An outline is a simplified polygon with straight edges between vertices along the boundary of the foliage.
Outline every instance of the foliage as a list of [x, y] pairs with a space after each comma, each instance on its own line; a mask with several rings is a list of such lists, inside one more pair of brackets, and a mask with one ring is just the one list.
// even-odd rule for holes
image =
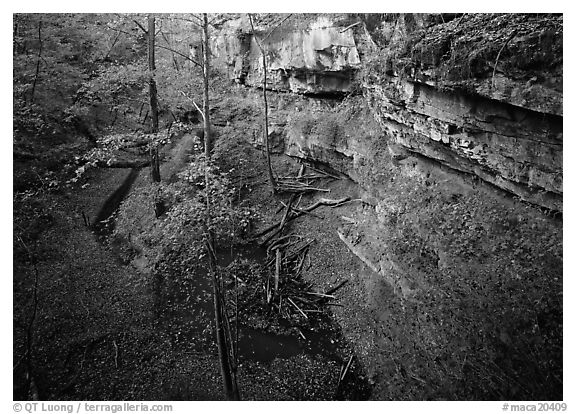
[[[126, 14], [18, 14], [14, 16], [13, 92], [14, 100], [14, 132], [45, 136], [93, 129], [92, 133], [112, 127], [134, 130], [142, 124], [147, 111], [147, 102], [146, 35], [139, 26], [142, 16]], [[157, 69], [154, 75], [157, 81], [161, 112], [168, 114], [193, 108], [191, 100], [198, 101], [200, 72], [187, 58], [189, 45], [197, 42], [198, 32], [184, 15], [160, 15], [156, 53]]]
[[93, 76], [79, 87], [76, 93], [75, 103], [68, 110], [69, 116], [90, 116], [90, 106], [103, 105], [110, 111], [119, 111], [124, 116], [130, 115], [142, 105], [146, 104], [147, 83], [146, 66], [142, 59], [136, 62], [121, 65], [115, 64], [101, 68], [94, 72]]
[[[126, 43], [115, 41], [111, 33], [106, 30], [106, 23], [111, 19], [111, 15], [57, 14], [16, 14], [14, 18], [13, 82], [14, 86], [14, 124], [16, 132], [23, 131], [42, 135], [63, 132], [62, 113], [74, 102], [76, 92], [80, 84], [92, 76], [92, 71], [105, 60], [115, 56], [112, 52], [112, 47], [117, 51], [126, 49]], [[36, 122], [28, 122], [31, 116], [35, 118]]]
[[[53, 165], [60, 164], [58, 181], [74, 183], [91, 167], [108, 164], [121, 148], [131, 147], [150, 121], [148, 114], [148, 74], [146, 62], [146, 34], [139, 25], [143, 27], [144, 16], [135, 14], [15, 14], [14, 19], [13, 84], [14, 157], [27, 162], [16, 165], [17, 188], [36, 186], [36, 182], [53, 181], [54, 177], [48, 177]], [[160, 15], [157, 33], [156, 54], [157, 69], [154, 75], [157, 81], [160, 104], [160, 121], [172, 131], [186, 129], [185, 123], [175, 121], [190, 121], [179, 114], [195, 111], [192, 100], [199, 101], [201, 76], [198, 68], [186, 59], [189, 45], [198, 41], [198, 30], [190, 24], [188, 15]], [[30, 176], [30, 160], [36, 167], [34, 176]], [[132, 146], [142, 150], [138, 155], [142, 155], [147, 146]], [[153, 139], [156, 145], [163, 138]]]
[[234, 197], [236, 190], [232, 186], [228, 177], [229, 173], [221, 171], [217, 166], [212, 163], [207, 164], [203, 156], [199, 156], [180, 174], [181, 184], [168, 186], [165, 195], [172, 206], [167, 214], [168, 218], [164, 224], [163, 232], [171, 241], [189, 246], [197, 239], [190, 234], [194, 232], [204, 235], [209, 231], [218, 243], [224, 245], [235, 243], [241, 240], [242, 236], [248, 227], [250, 218], [254, 214], [249, 210], [233, 204]]
[[[389, 342], [392, 352], [402, 352], [407, 339], [417, 344], [414, 352], [402, 363], [411, 374], [430, 382], [440, 381], [446, 385], [430, 398], [460, 398], [473, 395], [478, 399], [494, 399], [506, 396], [518, 399], [559, 397], [562, 374], [562, 302], [558, 294], [562, 289], [562, 226], [532, 212], [529, 206], [507, 206], [492, 196], [472, 191], [459, 191], [458, 187], [435, 184], [432, 177], [408, 176], [393, 168], [386, 168], [382, 192], [383, 196], [376, 210], [386, 229], [379, 234], [388, 256], [401, 265], [406, 274], [421, 282], [421, 289], [412, 302], [400, 299], [386, 307], [393, 310], [383, 327], [385, 332], [394, 328], [394, 339]], [[417, 391], [406, 384], [393, 391], [405, 396]], [[431, 360], [438, 366], [435, 370], [426, 369]], [[373, 166], [381, 173], [381, 166]], [[435, 372], [443, 372], [441, 379]], [[415, 325], [405, 321], [418, 321]]]
[[[234, 197], [237, 191], [232, 185], [229, 179], [229, 173], [222, 172], [213, 162], [207, 165], [203, 155], [198, 155], [179, 175], [180, 180], [169, 184], [148, 184], [133, 191], [121, 207], [118, 219], [117, 235], [134, 241], [134, 235], [140, 235], [140, 248], [148, 250], [150, 256], [157, 260], [170, 255], [176, 257], [183, 263], [191, 263], [205, 256], [205, 238], [209, 229], [217, 245], [224, 246], [241, 242], [255, 213], [251, 209], [234, 203]], [[154, 201], [162, 200], [168, 211], [161, 219], [155, 219], [150, 211]]]

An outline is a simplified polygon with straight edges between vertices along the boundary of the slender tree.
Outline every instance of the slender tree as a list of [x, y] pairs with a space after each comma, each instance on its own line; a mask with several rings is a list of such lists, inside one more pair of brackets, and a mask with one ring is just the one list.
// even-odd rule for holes
[[277, 187], [276, 180], [274, 176], [271, 164], [271, 160], [268, 134], [269, 136], [268, 127], [269, 123], [268, 118], [267, 86], [267, 67], [266, 52], [256, 35], [253, 23], [252, 16], [248, 14], [252, 31], [252, 34], [257, 44], [262, 56], [263, 66], [263, 86], [262, 90], [263, 92], [264, 114], [264, 124], [263, 139], [265, 147], [268, 174], [270, 183], [275, 194], [277, 191]]
[[[147, 32], [148, 48], [149, 89], [150, 110], [152, 126], [150, 131], [155, 135], [158, 131], [158, 111], [157, 88], [154, 76], [155, 68], [155, 16], [152, 14], [148, 14], [148, 28]], [[153, 182], [160, 182], [161, 180], [159, 164], [158, 147], [154, 145], [150, 145], [151, 169], [151, 174]]]
[[218, 347], [221, 373], [225, 395], [228, 400], [240, 400], [239, 391], [236, 380], [235, 369], [232, 369], [233, 359], [231, 355], [231, 342], [230, 333], [227, 327], [225, 304], [223, 298], [223, 289], [220, 276], [217, 269], [217, 260], [211, 239], [212, 235], [208, 233], [206, 246], [208, 251], [208, 258], [210, 271], [212, 275], [213, 295], [213, 300], [215, 315], [215, 322], [217, 345]]
[[41, 61], [42, 59], [42, 49], [43, 45], [42, 40], [42, 20], [39, 20], [38, 25], [38, 36], [39, 48], [37, 58], [35, 74], [33, 83], [31, 91], [31, 100], [30, 98], [31, 103], [34, 103], [34, 97], [37, 83], [39, 78]]
[[205, 157], [207, 161], [210, 159], [212, 150], [212, 138], [210, 132], [209, 102], [209, 77], [210, 73], [209, 50], [208, 23], [208, 18], [206, 12], [203, 15], [202, 29], [203, 33], [203, 95], [204, 130]]
[[226, 313], [225, 296], [225, 289], [218, 271], [217, 259], [212, 241], [213, 237], [210, 227], [210, 193], [209, 189], [210, 183], [209, 175], [210, 161], [213, 145], [210, 131], [209, 102], [209, 77], [210, 73], [209, 50], [208, 16], [204, 12], [202, 20], [203, 78], [203, 108], [204, 130], [204, 144], [206, 163], [205, 177], [206, 195], [206, 245], [208, 252], [209, 268], [212, 275], [214, 308], [215, 316], [216, 334], [223, 385], [226, 398], [230, 400], [240, 400], [240, 396], [236, 378], [236, 367], [229, 324]]

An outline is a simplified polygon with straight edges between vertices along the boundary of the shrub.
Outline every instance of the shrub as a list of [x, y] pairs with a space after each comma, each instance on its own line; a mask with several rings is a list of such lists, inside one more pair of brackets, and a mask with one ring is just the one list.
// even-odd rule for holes
[[[217, 245], [222, 246], [240, 242], [254, 214], [250, 209], [233, 203], [236, 189], [232, 186], [227, 173], [223, 172], [213, 163], [206, 163], [203, 155], [199, 155], [178, 175], [181, 180], [168, 184], [149, 184], [134, 191], [122, 206], [118, 220], [117, 236], [126, 238], [137, 245], [138, 249], [147, 250], [148, 255], [155, 263], [168, 254], [184, 263], [201, 259], [205, 254], [204, 241], [209, 230]], [[157, 220], [154, 216], [153, 205], [161, 199], [167, 209], [166, 215]]]

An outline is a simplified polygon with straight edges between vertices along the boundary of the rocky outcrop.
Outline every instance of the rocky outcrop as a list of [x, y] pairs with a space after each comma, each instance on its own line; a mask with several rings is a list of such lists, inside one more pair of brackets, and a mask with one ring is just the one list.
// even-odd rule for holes
[[377, 84], [381, 81], [381, 74], [400, 76], [444, 90], [453, 90], [481, 96], [539, 112], [562, 115], [563, 99], [563, 15], [538, 14], [474, 14], [452, 15], [410, 15], [386, 15], [382, 18], [367, 20], [367, 34], [379, 52], [370, 54], [368, 77]]
[[428, 85], [397, 79], [392, 79], [385, 85], [373, 85], [367, 89], [367, 96], [377, 119], [388, 136], [411, 152], [436, 161], [455, 170], [475, 175], [484, 180], [516, 195], [529, 202], [555, 210], [562, 210], [562, 117], [540, 113], [489, 99], [457, 93], [442, 92]]
[[283, 22], [282, 19], [264, 29], [257, 26], [255, 34], [259, 41], [254, 38], [249, 22], [246, 18], [230, 21], [213, 41], [212, 50], [219, 62], [225, 64], [229, 77], [241, 83], [252, 86], [261, 86], [263, 78], [263, 60], [258, 42], [262, 47], [267, 58], [269, 88], [274, 90], [308, 94], [343, 94], [351, 91], [356, 72], [360, 67], [360, 60], [352, 31], [336, 25], [334, 19], [327, 17], [320, 17], [296, 26], [291, 21]]
[[[435, 14], [387, 14], [363, 16], [343, 15], [296, 17], [284, 21], [285, 16], [277, 17], [255, 29], [267, 56], [269, 89], [322, 97], [347, 94], [359, 86], [378, 124], [373, 131], [362, 127], [363, 123], [372, 125], [368, 119], [356, 121], [355, 130], [344, 128], [342, 117], [329, 111], [289, 122], [285, 132], [281, 131], [286, 120], [278, 120], [278, 128], [272, 128], [275, 142], [285, 135], [285, 145], [276, 145], [277, 150], [285, 149], [286, 153], [327, 163], [355, 179], [362, 179], [359, 165], [367, 161], [378, 166], [380, 155], [372, 147], [384, 143], [394, 159], [410, 156], [427, 163], [432, 161], [459, 173], [471, 175], [529, 202], [553, 210], [562, 211], [563, 176], [562, 73], [562, 15]], [[228, 22], [214, 41], [213, 50], [230, 77], [251, 86], [262, 85], [263, 68], [261, 53], [248, 21], [243, 18]], [[377, 179], [363, 181], [363, 185], [377, 186]]]
[[457, 171], [474, 175], [531, 203], [555, 210], [562, 211], [562, 150], [563, 146], [562, 103], [562, 16], [510, 15], [482, 14], [455, 16], [450, 21], [441, 23], [417, 16], [396, 18], [393, 30], [391, 19], [372, 25], [370, 38], [384, 48], [384, 52], [371, 60], [364, 81], [365, 93], [379, 123], [390, 138], [413, 154], [436, 161]]

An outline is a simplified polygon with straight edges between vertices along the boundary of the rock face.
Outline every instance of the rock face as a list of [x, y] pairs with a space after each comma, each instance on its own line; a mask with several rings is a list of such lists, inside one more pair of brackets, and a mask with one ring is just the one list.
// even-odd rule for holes
[[434, 160], [455, 170], [475, 175], [485, 181], [512, 193], [529, 202], [555, 210], [562, 210], [562, 117], [536, 112], [501, 102], [476, 96], [442, 92], [428, 85], [393, 78], [386, 86], [374, 85], [367, 89], [367, 95], [378, 121], [387, 135], [413, 153]]
[[[425, 162], [434, 161], [456, 172], [474, 176], [531, 203], [562, 212], [562, 152], [563, 148], [562, 99], [562, 15], [439, 15], [421, 14], [363, 16], [316, 16], [290, 23], [290, 19], [275, 29], [255, 30], [267, 56], [269, 89], [315, 96], [336, 96], [349, 93], [361, 84], [362, 93], [379, 126], [376, 131], [360, 133], [337, 131], [338, 119], [330, 120], [331, 114], [315, 116], [325, 131], [319, 131], [320, 124], [307, 128], [285, 129], [287, 154], [323, 161], [354, 178], [360, 174], [357, 168], [359, 160], [372, 159], [377, 166], [379, 155], [371, 149], [377, 140], [384, 141], [395, 159], [410, 156]], [[243, 18], [228, 22], [214, 41], [213, 49], [221, 66], [227, 69], [230, 77], [246, 85], [261, 86], [263, 74], [262, 56], [248, 21]], [[338, 153], [339, 157], [328, 156], [332, 152]]]
[[337, 27], [332, 19], [325, 17], [320, 17], [303, 26], [293, 27], [289, 22], [279, 26], [275, 31], [256, 29], [257, 41], [252, 35], [250, 24], [245, 18], [229, 22], [212, 43], [212, 49], [218, 60], [225, 65], [231, 78], [250, 86], [261, 86], [263, 79], [263, 59], [258, 43], [260, 43], [266, 55], [268, 71], [268, 84], [270, 89], [297, 93], [316, 94], [341, 94], [350, 92], [356, 70], [360, 68], [360, 59], [352, 31]]
[[[350, 271], [346, 259], [322, 261], [306, 277], [318, 282], [329, 269], [342, 268], [358, 288], [341, 309], [334, 312], [375, 386], [374, 399], [451, 399], [456, 391], [464, 399], [476, 394], [485, 399], [519, 395], [515, 384], [535, 384], [533, 372], [547, 372], [537, 389], [551, 387], [544, 399], [561, 392], [561, 380], [551, 381], [561, 369], [561, 327], [544, 335], [533, 328], [532, 314], [561, 318], [561, 304], [550, 304], [546, 310], [534, 310], [542, 291], [553, 289], [548, 298], [561, 298], [562, 248], [561, 223], [543, 215], [530, 206], [510, 199], [510, 195], [546, 209], [562, 211], [563, 120], [562, 115], [562, 17], [541, 15], [376, 15], [347, 17], [346, 24], [333, 23], [316, 31], [312, 24], [284, 28], [268, 40], [276, 46], [269, 59], [270, 89], [303, 93], [308, 97], [285, 93], [269, 93], [271, 138], [285, 154], [328, 166], [349, 176], [358, 186], [341, 179], [331, 188], [333, 197], [340, 190], [364, 202], [346, 212], [336, 233], [347, 249], [362, 261], [362, 267]], [[262, 66], [256, 46], [249, 36], [241, 42], [244, 59], [235, 58], [232, 46], [223, 55], [231, 75], [248, 85], [260, 86]], [[352, 91], [354, 83], [361, 86], [342, 100], [334, 100], [334, 93]], [[504, 375], [515, 380], [508, 385], [492, 379]], [[346, 79], [349, 74], [355, 79], [331, 83], [330, 78]], [[539, 348], [538, 357], [524, 357]], [[327, 220], [318, 225], [334, 230]], [[328, 241], [327, 251], [340, 243]], [[323, 54], [328, 46], [332, 54]]]
[[[436, 161], [457, 171], [472, 174], [531, 203], [555, 210], [562, 211], [562, 16], [510, 15], [479, 14], [473, 15], [451, 16], [452, 20], [440, 24], [429, 17], [415, 16], [402, 16], [373, 25], [371, 40], [375, 40], [385, 51], [366, 64], [368, 68], [364, 81], [365, 93], [379, 123], [390, 138], [414, 154]], [[390, 30], [393, 20], [396, 29]]]

